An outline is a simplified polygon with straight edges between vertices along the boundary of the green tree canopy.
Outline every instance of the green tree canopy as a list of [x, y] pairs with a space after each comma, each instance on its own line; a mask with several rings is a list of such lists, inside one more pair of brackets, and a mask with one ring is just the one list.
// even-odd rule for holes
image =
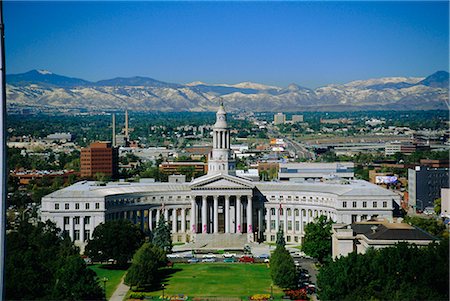
[[121, 266], [125, 265], [132, 257], [134, 253], [141, 245], [143, 243], [144, 237], [143, 233], [133, 224], [127, 220], [116, 220], [112, 221], [108, 221], [97, 226], [94, 231], [92, 239], [88, 242], [85, 253], [95, 261], [105, 261], [110, 259], [114, 259], [120, 267]]
[[406, 216], [403, 220], [411, 225], [412, 225], [422, 229], [433, 235], [437, 237], [442, 237], [447, 236], [448, 238], [448, 232], [445, 227], [444, 223], [440, 220], [431, 217], [411, 216]]
[[276, 235], [276, 243], [277, 247], [280, 246], [285, 247], [286, 243], [284, 236], [284, 232], [282, 228], [283, 227], [279, 227], [279, 229]]
[[400, 243], [395, 246], [378, 250], [370, 249], [364, 254], [350, 253], [347, 257], [342, 257], [322, 267], [319, 272], [318, 277], [319, 297], [323, 300], [448, 300], [449, 296], [448, 284], [449, 280], [449, 266], [448, 239], [444, 239], [440, 244], [433, 243], [426, 247], [421, 247]]
[[127, 273], [125, 280], [126, 283], [131, 286], [135, 286], [138, 288], [149, 288], [154, 287], [158, 285], [161, 278], [159, 272], [159, 268], [165, 266], [167, 260], [166, 253], [160, 248], [156, 246], [149, 243], [144, 243], [138, 250], [133, 257], [132, 264]]
[[161, 214], [159, 219], [158, 224], [153, 234], [153, 241], [152, 239], [153, 244], [168, 253], [172, 252], [172, 245], [171, 230], [168, 224], [165, 220], [163, 214]]
[[87, 268], [83, 260], [79, 255], [79, 249], [75, 247], [68, 236], [63, 234], [50, 220], [45, 223], [39, 222], [36, 226], [26, 221], [22, 221], [15, 230], [7, 233], [7, 252], [5, 270], [5, 291], [7, 300], [38, 300], [103, 300], [103, 292], [99, 284], [95, 273]]
[[288, 251], [286, 250], [285, 246], [281, 244], [276, 247], [275, 251], [271, 254], [270, 269], [271, 277], [274, 284], [282, 288], [290, 289], [295, 287], [297, 276], [294, 262]]
[[321, 262], [331, 259], [332, 247], [331, 237], [332, 233], [331, 230], [333, 221], [327, 220], [327, 216], [321, 216], [312, 223], [308, 223], [305, 228], [305, 236], [304, 241], [302, 246], [302, 250], [308, 255], [318, 259]]

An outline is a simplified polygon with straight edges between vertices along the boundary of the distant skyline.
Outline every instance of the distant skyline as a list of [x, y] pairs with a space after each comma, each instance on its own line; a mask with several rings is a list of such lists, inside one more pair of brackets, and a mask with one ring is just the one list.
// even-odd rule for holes
[[94, 81], [116, 77], [145, 76], [168, 82], [185, 83], [196, 81], [231, 84], [246, 81], [282, 86], [293, 83], [312, 88], [332, 83], [345, 83], [353, 80], [392, 76], [427, 76], [439, 70], [449, 71], [449, 5], [448, 1], [436, 2], [334, 2], [77, 2], [31, 2], [5, 1], [4, 9], [7, 73], [20, 73], [35, 69], [46, 69], [58, 74]]

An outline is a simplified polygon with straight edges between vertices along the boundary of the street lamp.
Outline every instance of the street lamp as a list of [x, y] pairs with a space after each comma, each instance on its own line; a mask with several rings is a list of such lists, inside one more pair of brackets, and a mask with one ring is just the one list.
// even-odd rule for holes
[[164, 296], [165, 284], [162, 284], [162, 297], [164, 301]]
[[109, 279], [105, 277], [104, 276], [102, 280], [103, 282], [103, 287], [105, 295], [106, 297], [106, 283], [108, 280]]

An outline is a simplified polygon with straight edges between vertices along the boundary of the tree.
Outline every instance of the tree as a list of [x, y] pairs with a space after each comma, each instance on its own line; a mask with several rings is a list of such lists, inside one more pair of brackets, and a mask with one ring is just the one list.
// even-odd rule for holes
[[132, 264], [127, 273], [125, 279], [125, 283], [131, 286], [135, 286], [138, 288], [146, 288], [155, 287], [159, 282], [161, 278], [159, 272], [159, 268], [165, 266], [167, 260], [166, 253], [160, 248], [156, 246], [149, 243], [144, 243], [137, 251], [133, 257]]
[[448, 288], [449, 276], [448, 272], [449, 266], [448, 239], [444, 239], [439, 244], [433, 243], [425, 247], [400, 243], [395, 246], [378, 250], [370, 249], [364, 254], [351, 253], [345, 257], [341, 257], [334, 261], [327, 264], [320, 269], [317, 279], [317, 283], [320, 288], [319, 297], [324, 300], [448, 300], [449, 294]]
[[97, 226], [94, 231], [92, 239], [88, 242], [85, 253], [95, 261], [105, 261], [113, 258], [119, 266], [124, 266], [132, 257], [135, 251], [140, 247], [143, 242], [144, 236], [142, 232], [133, 224], [127, 220], [116, 220], [112, 221], [108, 221]]
[[[278, 286], [284, 288], [294, 288], [297, 276], [294, 262], [288, 251], [286, 249], [283, 243], [285, 239], [281, 239], [279, 245], [277, 240], [277, 246], [275, 250], [271, 256], [270, 268], [271, 276], [273, 283]], [[282, 234], [282, 229], [278, 232]]]
[[435, 200], [434, 203], [434, 210], [437, 215], [440, 215], [441, 213], [441, 198], [439, 198]]
[[52, 295], [53, 300], [103, 300], [103, 290], [99, 285], [97, 277], [94, 271], [87, 268], [83, 259], [78, 255], [71, 255], [73, 256], [66, 257], [60, 268], [56, 271], [55, 276], [56, 280], [53, 288]]
[[322, 263], [326, 260], [331, 259], [332, 247], [331, 236], [332, 220], [327, 220], [327, 217], [322, 215], [312, 223], [308, 223], [305, 228], [305, 235], [304, 242], [302, 246], [302, 250], [308, 255], [318, 259]]
[[5, 268], [5, 291], [7, 300], [16, 300], [20, 299], [31, 300], [42, 299], [46, 300], [79, 299], [96, 300], [103, 299], [103, 292], [94, 273], [86, 267], [83, 260], [79, 255], [79, 250], [67, 236], [51, 222], [32, 224], [27, 221], [22, 221], [15, 230], [7, 233], [7, 252]]
[[171, 230], [168, 224], [165, 220], [163, 214], [161, 214], [158, 224], [154, 232], [153, 237], [153, 244], [158, 247], [165, 251], [166, 253], [170, 253], [172, 250], [172, 245]]

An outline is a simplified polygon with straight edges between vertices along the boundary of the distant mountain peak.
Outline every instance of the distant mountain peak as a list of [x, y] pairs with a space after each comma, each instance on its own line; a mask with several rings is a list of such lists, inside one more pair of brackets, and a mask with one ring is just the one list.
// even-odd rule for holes
[[450, 87], [449, 86], [449, 72], [445, 71], [437, 71], [424, 79], [417, 84], [419, 84], [431, 87], [446, 88]]
[[46, 70], [45, 70], [36, 70], [39, 74], [46, 75], [54, 74], [50, 71]]

